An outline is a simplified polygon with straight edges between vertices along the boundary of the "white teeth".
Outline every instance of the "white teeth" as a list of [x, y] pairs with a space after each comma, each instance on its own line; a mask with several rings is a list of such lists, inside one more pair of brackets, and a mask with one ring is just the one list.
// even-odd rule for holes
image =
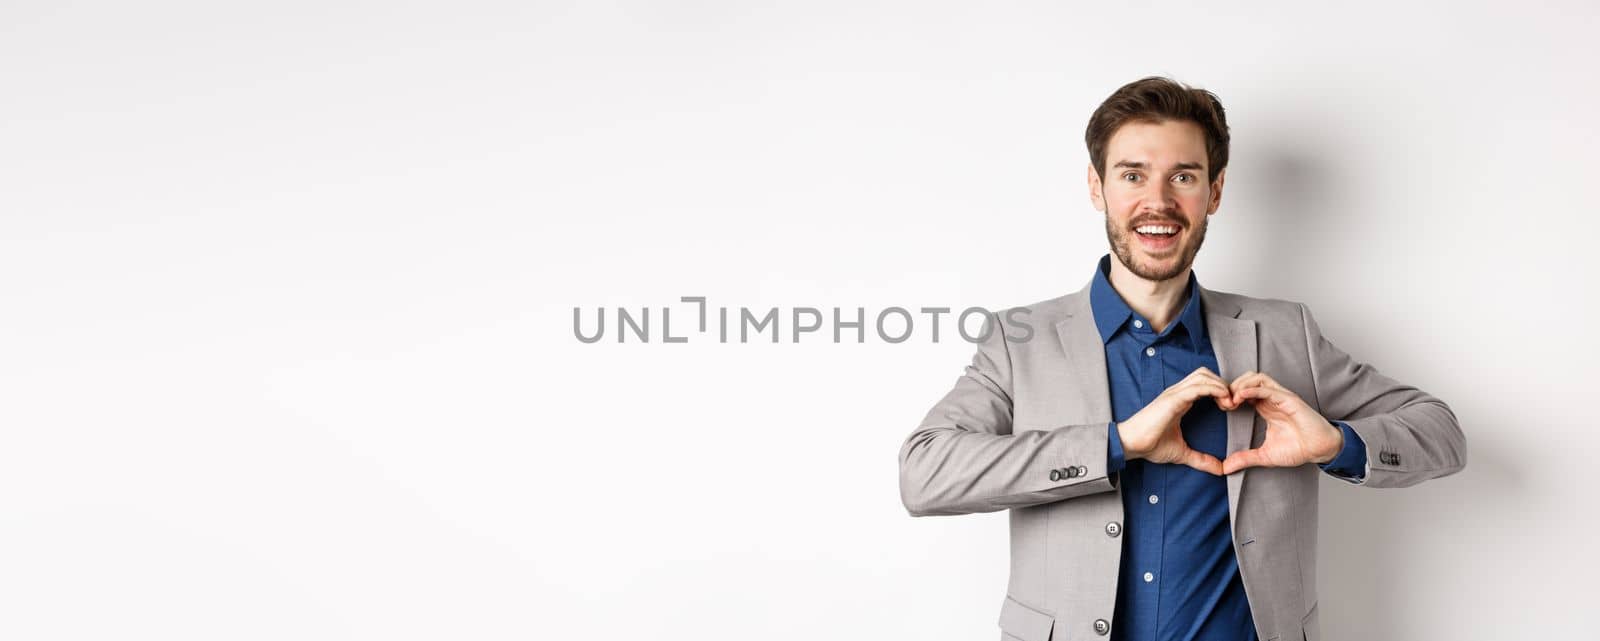
[[1174, 226], [1145, 225], [1145, 226], [1136, 227], [1137, 232], [1149, 234], [1175, 234], [1178, 229]]

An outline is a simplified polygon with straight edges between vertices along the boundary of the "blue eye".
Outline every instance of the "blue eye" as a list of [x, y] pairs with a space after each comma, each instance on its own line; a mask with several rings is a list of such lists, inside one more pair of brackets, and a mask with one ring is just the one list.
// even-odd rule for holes
[[1131, 181], [1129, 182], [1137, 181], [1139, 177], [1136, 173], [1129, 172], [1122, 175], [1125, 181]]
[[1184, 182], [1193, 182], [1194, 178], [1190, 175], [1186, 174], [1180, 174], [1174, 178], [1175, 180], [1180, 179]]

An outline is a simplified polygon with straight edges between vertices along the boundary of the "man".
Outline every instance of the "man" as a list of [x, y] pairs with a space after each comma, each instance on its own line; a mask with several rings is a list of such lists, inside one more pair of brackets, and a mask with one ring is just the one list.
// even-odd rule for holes
[[[1325, 473], [1365, 487], [1402, 487], [1456, 472], [1465, 465], [1465, 439], [1451, 410], [1440, 400], [1355, 360], [1324, 337], [1306, 305], [1203, 289], [1191, 268], [1222, 195], [1229, 137], [1223, 109], [1215, 95], [1162, 78], [1145, 78], [1118, 89], [1093, 113], [1087, 130], [1089, 199], [1104, 216], [1110, 248], [1087, 285], [1075, 293], [994, 315], [972, 363], [904, 443], [900, 452], [900, 489], [905, 506], [914, 517], [1010, 510], [1011, 572], [999, 619], [1004, 639], [1038, 641], [1106, 638], [1134, 641], [1318, 639], [1316, 565], [1318, 476]], [[1025, 341], [1002, 325], [1001, 317], [1036, 328]]]

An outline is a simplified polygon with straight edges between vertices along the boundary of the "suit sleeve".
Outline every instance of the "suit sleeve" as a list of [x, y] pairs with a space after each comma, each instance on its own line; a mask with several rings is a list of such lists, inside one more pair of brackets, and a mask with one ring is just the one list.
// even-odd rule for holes
[[1346, 479], [1355, 484], [1373, 487], [1404, 487], [1457, 472], [1464, 467], [1466, 460], [1466, 442], [1455, 415], [1443, 401], [1415, 387], [1403, 384], [1386, 376], [1370, 365], [1355, 360], [1322, 334], [1320, 328], [1307, 307], [1300, 303], [1314, 383], [1317, 409], [1329, 420], [1346, 425], [1358, 435], [1366, 451], [1365, 469], [1359, 479]]
[[1108, 423], [1062, 426], [1047, 430], [1028, 430], [1013, 435], [1013, 386], [1011, 360], [1004, 326], [992, 312], [986, 321], [986, 334], [965, 372], [904, 441], [899, 452], [900, 491], [903, 504], [912, 516], [952, 515], [987, 512], [1034, 505], [1115, 490], [1108, 472]]

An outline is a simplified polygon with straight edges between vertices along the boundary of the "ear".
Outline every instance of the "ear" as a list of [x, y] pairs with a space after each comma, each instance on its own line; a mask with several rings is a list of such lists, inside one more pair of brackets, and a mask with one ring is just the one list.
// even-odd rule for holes
[[1211, 193], [1207, 213], [1208, 216], [1214, 214], [1220, 206], [1226, 171], [1225, 167], [1217, 176], [1210, 189]]
[[1092, 162], [1087, 165], [1087, 179], [1089, 195], [1092, 206], [1098, 211], [1105, 212], [1102, 180]]

